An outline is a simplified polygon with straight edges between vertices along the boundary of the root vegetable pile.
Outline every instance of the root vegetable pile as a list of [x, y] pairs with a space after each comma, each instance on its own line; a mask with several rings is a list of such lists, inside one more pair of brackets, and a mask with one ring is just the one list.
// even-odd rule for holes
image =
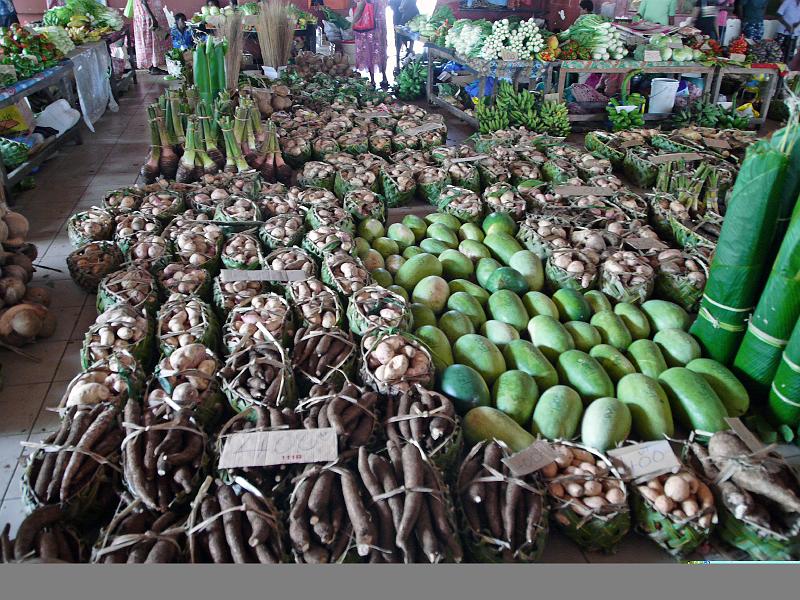
[[315, 384], [310, 390], [308, 397], [302, 400], [298, 407], [301, 412], [303, 428], [313, 429], [333, 427], [339, 440], [340, 451], [365, 446], [372, 440], [378, 426], [377, 411], [379, 407], [379, 398], [377, 394], [363, 389], [346, 380], [340, 386], [332, 383]]

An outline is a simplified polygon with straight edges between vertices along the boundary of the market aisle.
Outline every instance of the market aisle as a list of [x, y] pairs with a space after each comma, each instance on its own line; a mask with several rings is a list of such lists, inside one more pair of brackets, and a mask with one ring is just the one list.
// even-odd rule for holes
[[74, 284], [67, 273], [65, 258], [72, 249], [65, 230], [66, 219], [75, 212], [100, 203], [104, 191], [132, 183], [149, 145], [145, 107], [158, 97], [164, 84], [160, 79], [140, 73], [138, 85], [131, 88], [120, 100], [119, 113], [106, 113], [97, 125], [95, 133], [85, 132], [83, 146], [68, 145], [44, 166], [36, 179], [37, 188], [16, 196], [16, 209], [30, 220], [31, 241], [38, 246], [37, 266], [59, 268], [60, 272], [38, 268], [33, 283], [50, 288], [53, 298], [51, 306], [58, 315], [59, 325], [53, 338], [25, 347], [24, 351], [41, 359], [37, 363], [6, 350], [0, 351], [5, 384], [0, 394], [0, 523], [11, 522], [14, 527], [23, 517], [19, 482], [22, 470], [17, 461], [26, 454], [19, 443], [40, 441], [59, 424], [56, 413], [48, 409], [56, 406], [68, 382], [79, 370], [79, 351], [83, 335], [95, 318], [95, 296], [89, 296]]

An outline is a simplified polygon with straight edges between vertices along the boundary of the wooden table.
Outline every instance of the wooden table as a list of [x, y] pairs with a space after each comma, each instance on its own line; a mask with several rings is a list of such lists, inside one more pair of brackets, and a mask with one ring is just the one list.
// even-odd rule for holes
[[[58, 87], [62, 96], [73, 107], [77, 107], [77, 97], [73, 90], [74, 82], [73, 63], [68, 60], [47, 71], [44, 76], [39, 75], [15, 84], [14, 88], [19, 88], [18, 92], [0, 97], [0, 108], [10, 106], [35, 93], [46, 90], [52, 86]], [[0, 160], [0, 185], [3, 189], [6, 199], [10, 206], [14, 204], [12, 193], [13, 187], [31, 172], [58, 151], [60, 147], [69, 141], [74, 141], [78, 145], [82, 144], [81, 125], [81, 119], [74, 126], [56, 138], [45, 141], [28, 160], [8, 172], [2, 160]], [[25, 83], [34, 80], [33, 84], [25, 87]]]
[[768, 81], [764, 92], [761, 97], [760, 117], [751, 119], [751, 123], [759, 127], [763, 127], [767, 119], [770, 105], [777, 91], [778, 83], [780, 79], [780, 73], [777, 66], [749, 67], [725, 66], [720, 65], [718, 68], [710, 100], [714, 103], [718, 102], [723, 78], [729, 75], [737, 75], [756, 76], [763, 75], [768, 77]]

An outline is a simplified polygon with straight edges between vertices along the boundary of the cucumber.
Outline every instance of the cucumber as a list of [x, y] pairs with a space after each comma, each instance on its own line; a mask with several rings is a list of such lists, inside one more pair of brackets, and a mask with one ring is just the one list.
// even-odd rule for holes
[[525, 308], [518, 295], [509, 290], [505, 289], [496, 292], [491, 295], [488, 302], [488, 307], [490, 315], [495, 319], [508, 324], [518, 331], [524, 330], [528, 323], [529, 319]]
[[486, 337], [476, 334], [467, 334], [456, 341], [452, 350], [457, 363], [467, 365], [477, 370], [490, 387], [494, 382], [506, 369], [504, 358], [497, 346]]
[[586, 353], [579, 350], [569, 350], [559, 355], [556, 367], [561, 382], [575, 389], [580, 395], [585, 405], [599, 397], [614, 396], [614, 385], [609, 376], [603, 369], [599, 362]]
[[701, 357], [701, 350], [699, 344], [692, 335], [680, 329], [665, 329], [656, 333], [653, 340], [659, 347], [669, 367], [685, 366], [693, 360]]
[[670, 437], [674, 436], [674, 425], [669, 401], [665, 392], [656, 379], [639, 373], [624, 376], [619, 382], [617, 388], [617, 398], [628, 406], [632, 417], [633, 431], [638, 439], [644, 441], [659, 440], [664, 439], [665, 435]]
[[668, 301], [653, 299], [645, 302], [641, 305], [641, 309], [647, 317], [653, 330], [657, 331], [676, 328], [688, 331], [691, 321], [689, 315], [683, 308], [678, 305]]
[[523, 304], [527, 311], [530, 318], [540, 315], [544, 315], [552, 317], [558, 321], [559, 315], [558, 309], [551, 299], [544, 293], [537, 291], [529, 291], [522, 298]]
[[527, 282], [521, 273], [510, 267], [499, 267], [486, 279], [484, 287], [490, 292], [495, 292], [502, 289], [510, 290], [519, 295], [523, 295], [529, 290]]
[[599, 330], [603, 343], [611, 345], [621, 351], [625, 351], [632, 342], [632, 336], [622, 320], [617, 314], [612, 311], [601, 311], [591, 317], [590, 323]]
[[575, 290], [567, 288], [561, 288], [552, 295], [552, 299], [558, 310], [562, 322], [573, 321], [582, 321], [589, 322], [592, 316], [592, 309], [588, 302], [582, 294]]
[[556, 370], [538, 348], [528, 341], [519, 339], [509, 342], [502, 350], [507, 368], [520, 370], [529, 374], [536, 382], [539, 391], [545, 390], [558, 384], [558, 376]]
[[532, 432], [548, 439], [570, 439], [575, 436], [583, 410], [583, 405], [580, 397], [576, 391], [564, 385], [557, 385], [545, 391], [539, 398], [532, 415]]
[[593, 358], [598, 361], [614, 383], [618, 383], [620, 379], [625, 376], [636, 372], [636, 369], [629, 359], [614, 347], [607, 344], [599, 344], [592, 348], [589, 353]]
[[417, 329], [414, 334], [430, 351], [433, 359], [435, 372], [439, 373], [443, 372], [446, 368], [454, 363], [454, 361], [450, 343], [446, 335], [438, 328], [430, 325], [426, 325]]
[[485, 313], [479, 302], [473, 296], [466, 292], [456, 292], [449, 297], [447, 303], [447, 308], [465, 314], [472, 322], [474, 327], [477, 329], [487, 320]]
[[477, 332], [471, 320], [465, 315], [460, 312], [453, 310], [449, 310], [440, 317], [437, 325], [446, 335], [451, 345], [455, 343], [460, 336]]
[[480, 286], [465, 279], [455, 279], [449, 282], [450, 293], [453, 294], [458, 291], [465, 292], [471, 295], [483, 306], [487, 304], [490, 294]]
[[478, 261], [476, 268], [475, 275], [478, 283], [482, 288], [486, 288], [486, 284], [492, 274], [502, 266], [498, 261], [492, 258], [483, 258]]
[[416, 285], [423, 279], [428, 276], [441, 276], [443, 271], [442, 266], [436, 256], [424, 252], [410, 258], [401, 266], [394, 279], [394, 283], [404, 288], [407, 292], [411, 293]]
[[520, 339], [518, 331], [511, 326], [501, 321], [495, 320], [488, 320], [480, 327], [480, 334], [488, 339], [500, 349], [512, 341]]
[[410, 306], [413, 322], [412, 327], [416, 329], [417, 328], [428, 325], [436, 326], [437, 324], [436, 316], [431, 309], [431, 308], [426, 305], [419, 303], [412, 303]]
[[570, 321], [563, 324], [572, 337], [577, 349], [588, 353], [594, 347], [601, 344], [602, 340], [599, 331], [592, 325], [586, 322], [580, 321]]
[[488, 234], [502, 232], [513, 236], [517, 230], [517, 225], [508, 213], [491, 213], [485, 217], [482, 223], [482, 228], [485, 234]]
[[443, 394], [452, 399], [456, 412], [463, 416], [470, 410], [478, 406], [491, 406], [491, 396], [488, 387], [483, 379], [477, 371], [465, 365], [454, 364], [443, 371], [440, 380], [439, 388]]
[[483, 243], [490, 251], [495, 259], [508, 266], [513, 255], [523, 250], [523, 248], [515, 238], [507, 233], [499, 231], [494, 231], [485, 236]]
[[639, 372], [655, 379], [664, 371], [668, 368], [667, 364], [661, 351], [657, 344], [651, 340], [646, 340], [642, 339], [634, 342], [629, 346], [627, 354], [631, 361]]
[[513, 268], [523, 275], [527, 283], [530, 290], [540, 291], [544, 284], [544, 277], [543, 266], [540, 258], [535, 254], [528, 250], [522, 250], [513, 254], [509, 262], [509, 266]]
[[618, 399], [611, 397], [602, 397], [592, 402], [586, 409], [583, 415], [581, 426], [581, 435], [582, 443], [602, 452], [615, 447], [625, 440], [630, 434], [632, 423], [631, 412], [627, 405]]
[[540, 315], [532, 318], [529, 322], [527, 327], [530, 338], [533, 344], [544, 354], [546, 358], [552, 362], [556, 361], [561, 353], [576, 348], [572, 337], [560, 322], [549, 316]]
[[484, 258], [490, 258], [491, 254], [488, 248], [480, 242], [476, 240], [468, 240], [470, 239], [461, 241], [458, 247], [458, 251], [465, 255], [475, 264]]
[[590, 290], [584, 293], [584, 297], [590, 306], [593, 313], [596, 313], [605, 310], [613, 310], [613, 306], [607, 296], [601, 290]]
[[643, 311], [637, 305], [622, 302], [617, 304], [614, 308], [614, 312], [619, 315], [634, 340], [650, 338], [651, 330], [649, 320]]
[[521, 426], [527, 428], [530, 422], [533, 411], [539, 396], [536, 383], [530, 375], [520, 370], [509, 370], [504, 373], [495, 381], [492, 391], [492, 398], [495, 407], [508, 415]]
[[505, 443], [514, 452], [519, 452], [532, 444], [536, 438], [520, 426], [510, 417], [501, 411], [492, 407], [482, 406], [471, 409], [464, 417], [462, 424], [465, 437], [470, 447], [481, 441], [496, 439]]
[[714, 390], [725, 406], [729, 417], [738, 417], [746, 413], [749, 408], [750, 402], [749, 396], [745, 387], [729, 369], [715, 360], [706, 358], [697, 358], [687, 364], [686, 368], [701, 375]]
[[683, 367], [673, 367], [663, 372], [659, 377], [659, 382], [666, 392], [675, 418], [685, 429], [693, 429], [711, 433], [728, 429], [725, 419], [728, 415], [725, 406], [720, 398], [702, 375]]

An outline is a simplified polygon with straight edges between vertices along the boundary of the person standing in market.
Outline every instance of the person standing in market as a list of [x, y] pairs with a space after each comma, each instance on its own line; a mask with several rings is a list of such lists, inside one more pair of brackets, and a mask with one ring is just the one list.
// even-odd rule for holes
[[594, 3], [590, 0], [581, 0], [579, 5], [580, 11], [580, 15], [593, 14], [594, 12]]
[[195, 46], [194, 35], [191, 28], [187, 25], [185, 13], [177, 13], [174, 15], [175, 25], [170, 31], [173, 48], [185, 51], [191, 49]]
[[718, 0], [696, 0], [690, 22], [703, 34], [714, 40], [719, 40], [718, 27], [718, 13], [719, 11]]
[[757, 41], [763, 39], [764, 27], [764, 18], [768, 3], [768, 0], [740, 0], [738, 6], [738, 14], [742, 22], [742, 32], [745, 38]]
[[356, 70], [367, 69], [373, 86], [375, 82], [375, 68], [379, 69], [383, 78], [380, 86], [386, 90], [389, 86], [386, 74], [387, 52], [386, 19], [386, 5], [385, 0], [354, 0], [355, 8], [352, 22], [356, 48]]
[[14, 5], [12, 0], [0, 0], [0, 27], [8, 27], [15, 23], [19, 23], [19, 19]]
[[676, 12], [676, 0], [641, 0], [637, 13], [642, 20], [663, 25], [669, 25], [673, 23]]
[[[389, 6], [393, 12], [393, 22], [394, 26], [404, 25], [419, 14], [419, 10], [417, 6], [416, 0], [389, 0]], [[396, 64], [398, 72], [400, 67], [401, 52], [404, 46], [406, 47], [406, 56], [411, 53], [413, 46], [413, 41], [409, 39], [403, 38], [395, 34], [396, 58]]]
[[786, 58], [793, 56], [797, 47], [797, 40], [800, 33], [800, 0], [783, 0], [777, 12], [777, 19], [779, 24], [777, 33], [782, 44]]
[[154, 75], [167, 73], [158, 66], [164, 61], [165, 53], [170, 50], [169, 31], [166, 25], [166, 20], [163, 10], [162, 0], [134, 0], [134, 15], [133, 19], [135, 48], [138, 69], [148, 69], [150, 73]]

